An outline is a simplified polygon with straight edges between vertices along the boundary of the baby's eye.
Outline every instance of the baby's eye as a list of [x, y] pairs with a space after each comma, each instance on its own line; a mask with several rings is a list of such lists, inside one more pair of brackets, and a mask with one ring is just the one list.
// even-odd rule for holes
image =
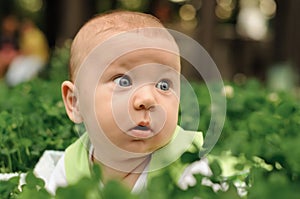
[[156, 84], [156, 88], [157, 88], [164, 91], [168, 91], [170, 88], [170, 84], [168, 80], [161, 80]]
[[114, 79], [114, 82], [118, 85], [122, 87], [127, 87], [132, 85], [132, 83], [130, 77], [129, 77], [125, 75], [123, 76], [121, 76]]

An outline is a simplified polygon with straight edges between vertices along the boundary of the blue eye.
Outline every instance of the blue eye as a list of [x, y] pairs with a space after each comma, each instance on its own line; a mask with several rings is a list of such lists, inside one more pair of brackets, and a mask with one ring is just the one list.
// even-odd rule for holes
[[118, 77], [114, 79], [114, 82], [120, 86], [123, 87], [127, 87], [132, 85], [131, 79], [127, 76], [125, 74], [124, 76]]
[[157, 88], [164, 91], [168, 91], [170, 88], [169, 82], [166, 80], [162, 80], [160, 81], [156, 84], [156, 88]]

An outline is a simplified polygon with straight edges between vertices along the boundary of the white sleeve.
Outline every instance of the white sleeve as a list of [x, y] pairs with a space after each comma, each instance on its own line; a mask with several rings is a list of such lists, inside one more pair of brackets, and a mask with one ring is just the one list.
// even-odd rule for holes
[[64, 155], [62, 155], [62, 156], [58, 162], [50, 177], [49, 181], [46, 185], [46, 189], [52, 194], [54, 195], [58, 187], [62, 187], [67, 186], [68, 182], [67, 184], [66, 176], [64, 160]]

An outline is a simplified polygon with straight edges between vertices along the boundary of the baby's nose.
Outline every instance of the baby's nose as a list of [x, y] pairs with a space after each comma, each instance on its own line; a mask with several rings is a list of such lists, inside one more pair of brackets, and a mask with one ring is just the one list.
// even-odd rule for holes
[[156, 103], [155, 92], [155, 87], [152, 85], [146, 85], [137, 89], [133, 94], [133, 99], [132, 97], [133, 103], [133, 105], [136, 110], [143, 110], [141, 109], [149, 110], [154, 107], [157, 102]]

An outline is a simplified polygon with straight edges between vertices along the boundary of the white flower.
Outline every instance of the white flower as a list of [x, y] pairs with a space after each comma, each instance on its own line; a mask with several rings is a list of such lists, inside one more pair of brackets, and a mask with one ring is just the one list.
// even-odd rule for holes
[[234, 95], [234, 90], [232, 86], [228, 85], [224, 86], [223, 89], [222, 94], [228, 98], [232, 98]]

